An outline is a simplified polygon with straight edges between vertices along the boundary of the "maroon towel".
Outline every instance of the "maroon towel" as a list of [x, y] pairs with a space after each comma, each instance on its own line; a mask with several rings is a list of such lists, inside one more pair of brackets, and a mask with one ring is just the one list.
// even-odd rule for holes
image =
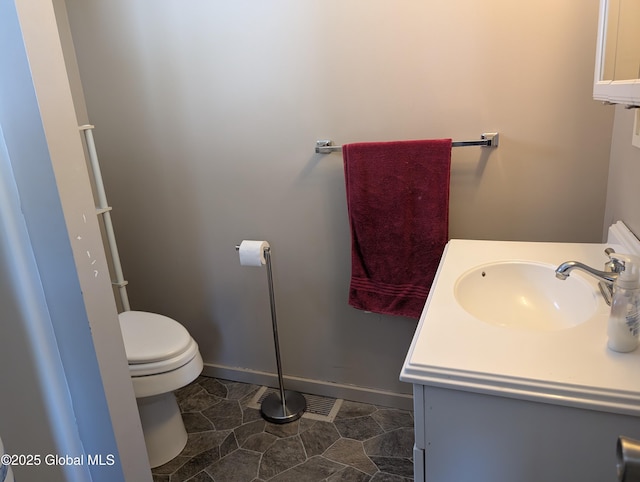
[[356, 308], [379, 313], [419, 318], [435, 275], [444, 247], [448, 240], [448, 212], [451, 146], [451, 139], [406, 141], [346, 144], [343, 149], [348, 211], [352, 237], [352, 269], [348, 304]]

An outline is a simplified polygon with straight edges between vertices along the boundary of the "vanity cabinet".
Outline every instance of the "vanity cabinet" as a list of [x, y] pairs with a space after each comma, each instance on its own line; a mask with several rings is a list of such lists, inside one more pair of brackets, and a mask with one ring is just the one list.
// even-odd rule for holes
[[[610, 246], [617, 252], [640, 254], [640, 243], [621, 222], [609, 229], [609, 242], [605, 244], [516, 242], [472, 240], [451, 240], [447, 245], [399, 378], [413, 385], [415, 430], [414, 475], [416, 481], [439, 482], [603, 482], [616, 480], [616, 442], [620, 435], [640, 439], [640, 349], [626, 354], [612, 352], [606, 348], [606, 326], [609, 310], [599, 290], [596, 279], [574, 270], [564, 282], [554, 276], [555, 268], [567, 260], [576, 260], [600, 269], [608, 258], [603, 251]], [[552, 295], [551, 301], [554, 305], [557, 294], [571, 278], [589, 293], [594, 305], [588, 316], [575, 325], [567, 327], [531, 323], [524, 326], [515, 314], [512, 322], [492, 323], [464, 309], [458, 293], [471, 272], [485, 280], [496, 279], [492, 265], [528, 263], [549, 269], [540, 282]], [[497, 282], [502, 302], [480, 296], [474, 303], [487, 303], [505, 312], [508, 287]], [[530, 289], [524, 288], [521, 294], [523, 309], [536, 308]]]
[[416, 481], [439, 482], [562, 482], [570, 481], [603, 482], [616, 480], [616, 442], [619, 435], [630, 433], [640, 434], [640, 417], [525, 400], [425, 385], [414, 385], [416, 444], [414, 448], [414, 477]]
[[640, 0], [601, 0], [600, 8], [593, 97], [597, 100], [628, 105], [640, 106]]

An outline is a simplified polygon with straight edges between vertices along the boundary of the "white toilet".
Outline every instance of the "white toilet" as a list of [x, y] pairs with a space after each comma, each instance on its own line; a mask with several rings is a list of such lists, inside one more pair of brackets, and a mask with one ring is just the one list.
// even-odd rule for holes
[[159, 314], [137, 311], [125, 311], [119, 315], [119, 319], [131, 376], [140, 416], [151, 469], [164, 464], [179, 454], [187, 443], [187, 435], [178, 405], [173, 392], [195, 380], [203, 370], [203, 362], [196, 343], [185, 328], [175, 320]]

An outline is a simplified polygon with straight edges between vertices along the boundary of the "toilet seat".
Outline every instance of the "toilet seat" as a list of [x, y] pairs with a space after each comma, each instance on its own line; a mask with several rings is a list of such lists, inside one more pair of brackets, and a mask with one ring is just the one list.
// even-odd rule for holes
[[[186, 329], [176, 321], [163, 315], [139, 311], [127, 311], [119, 314], [119, 320], [128, 361], [130, 366], [142, 364], [157, 364], [161, 366], [163, 362], [168, 361], [175, 365], [177, 360], [185, 357], [186, 353], [192, 351], [195, 343]], [[188, 362], [190, 358], [187, 358], [184, 363]]]
[[131, 377], [136, 377], [161, 374], [181, 367], [191, 361], [198, 353], [198, 344], [191, 338], [190, 342], [186, 350], [181, 354], [171, 359], [148, 363], [129, 363], [129, 369]]

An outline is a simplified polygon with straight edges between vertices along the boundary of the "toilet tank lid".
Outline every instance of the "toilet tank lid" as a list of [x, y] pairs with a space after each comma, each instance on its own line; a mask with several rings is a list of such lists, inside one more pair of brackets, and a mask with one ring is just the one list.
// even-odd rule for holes
[[187, 330], [178, 322], [170, 318], [159, 314], [139, 311], [127, 311], [119, 314], [119, 320], [124, 342], [125, 350], [129, 364], [139, 364], [156, 362], [166, 360], [181, 355], [189, 346], [191, 337]]

